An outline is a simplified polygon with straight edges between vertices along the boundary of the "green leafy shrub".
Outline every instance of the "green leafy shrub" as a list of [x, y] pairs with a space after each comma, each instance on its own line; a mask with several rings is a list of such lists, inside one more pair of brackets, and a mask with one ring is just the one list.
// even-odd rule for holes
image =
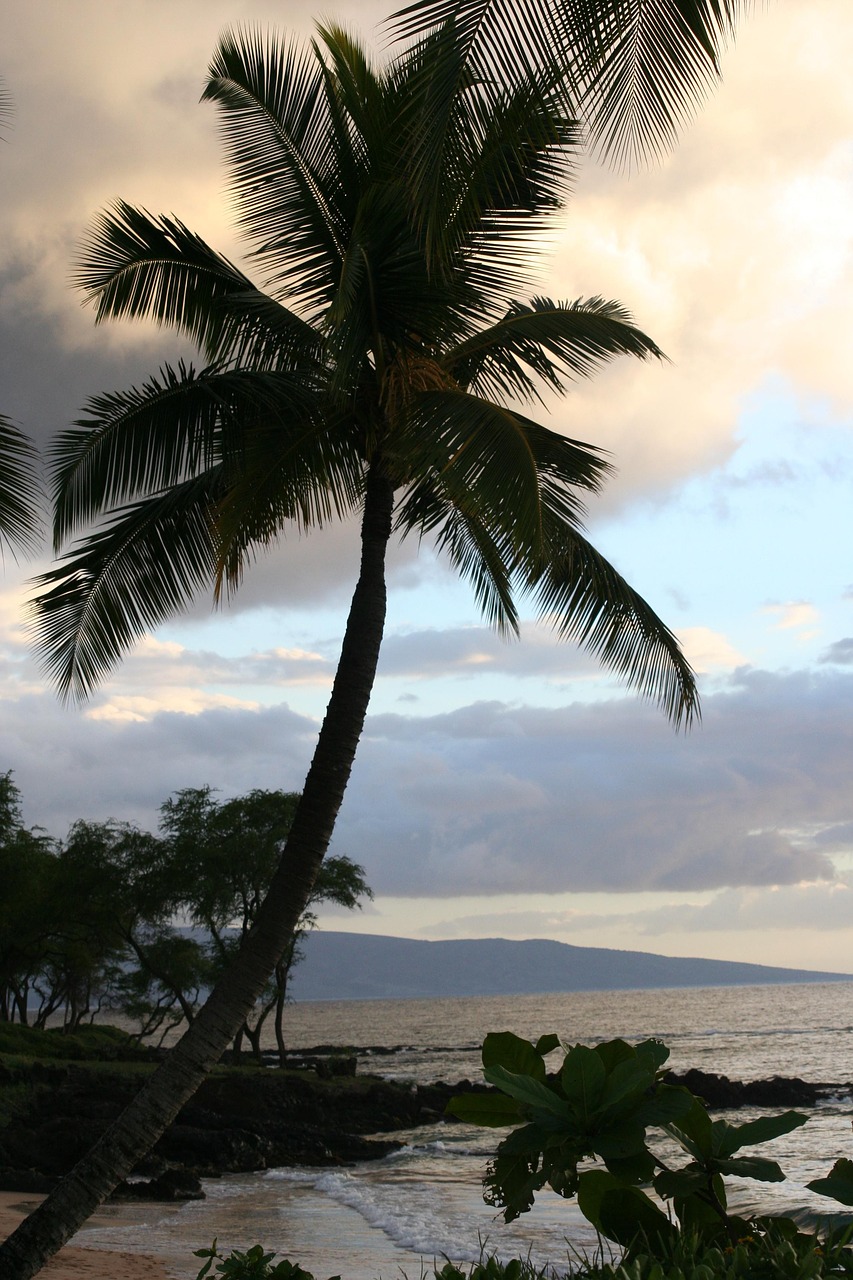
[[829, 1277], [853, 1276], [853, 1252], [848, 1248], [849, 1230], [821, 1242], [812, 1234], [799, 1231], [794, 1223], [784, 1218], [766, 1218], [756, 1222], [756, 1230], [733, 1245], [707, 1245], [688, 1233], [682, 1233], [671, 1246], [655, 1254], [641, 1251], [620, 1263], [607, 1264], [580, 1271], [577, 1275], [585, 1280], [822, 1280]]
[[[626, 1250], [626, 1267], [641, 1257], [668, 1258], [688, 1238], [703, 1248], [733, 1251], [751, 1237], [774, 1242], [783, 1253], [794, 1248], [795, 1236], [804, 1258], [814, 1253], [814, 1237], [802, 1237], [785, 1219], [747, 1219], [728, 1212], [725, 1180], [728, 1176], [774, 1182], [785, 1179], [777, 1161], [742, 1151], [789, 1133], [808, 1119], [794, 1110], [737, 1125], [711, 1117], [703, 1102], [687, 1089], [662, 1081], [669, 1050], [654, 1038], [633, 1046], [622, 1040], [566, 1047], [559, 1070], [549, 1074], [544, 1059], [562, 1045], [555, 1035], [544, 1036], [535, 1044], [508, 1033], [487, 1035], [483, 1048], [484, 1077], [500, 1092], [484, 1095], [461, 1095], [450, 1100], [447, 1110], [462, 1121], [492, 1127], [512, 1127], [513, 1131], [500, 1143], [484, 1179], [486, 1201], [501, 1209], [508, 1223], [531, 1208], [537, 1192], [547, 1186], [565, 1198], [576, 1198], [580, 1210], [601, 1235]], [[853, 1161], [837, 1161], [829, 1177], [809, 1184], [811, 1189], [853, 1205]], [[673, 1278], [684, 1270], [674, 1262]], [[664, 1270], [654, 1280], [669, 1280]], [[673, 1144], [680, 1157], [672, 1158]]]
[[[262, 1245], [256, 1245], [244, 1252], [234, 1250], [227, 1257], [219, 1253], [216, 1239], [210, 1248], [196, 1251], [194, 1256], [206, 1259], [196, 1279], [203, 1280], [212, 1269], [229, 1280], [314, 1280], [313, 1274], [286, 1259], [275, 1262], [275, 1255], [264, 1251]], [[492, 1256], [484, 1257], [464, 1271], [450, 1261], [434, 1271], [435, 1280], [544, 1280], [550, 1273], [536, 1269], [529, 1261], [514, 1259], [504, 1263]], [[342, 1280], [339, 1275], [330, 1280]], [[425, 1280], [425, 1271], [419, 1280]]]
[[[234, 1250], [226, 1257], [218, 1251], [216, 1238], [210, 1248], [195, 1251], [193, 1255], [206, 1260], [198, 1273], [197, 1280], [203, 1280], [212, 1269], [227, 1280], [314, 1280], [313, 1274], [286, 1259], [275, 1262], [275, 1254], [267, 1252], [258, 1244], [245, 1251]], [[330, 1280], [342, 1280], [339, 1275]]]

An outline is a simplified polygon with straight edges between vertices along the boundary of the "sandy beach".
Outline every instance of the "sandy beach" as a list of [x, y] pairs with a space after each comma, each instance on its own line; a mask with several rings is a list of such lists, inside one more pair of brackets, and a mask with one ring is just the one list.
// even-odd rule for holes
[[[162, 1260], [144, 1255], [93, 1249], [72, 1244], [64, 1247], [39, 1274], [46, 1280], [170, 1280], [170, 1276]], [[22, 1219], [38, 1202], [40, 1198], [13, 1193], [1, 1192], [0, 1197], [0, 1239], [5, 1239]]]

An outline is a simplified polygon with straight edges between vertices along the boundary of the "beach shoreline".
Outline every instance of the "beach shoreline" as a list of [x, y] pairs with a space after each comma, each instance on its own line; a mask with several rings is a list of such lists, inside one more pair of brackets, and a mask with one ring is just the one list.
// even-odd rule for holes
[[[75, 1243], [64, 1246], [38, 1275], [46, 1280], [173, 1280], [174, 1273], [170, 1273], [164, 1260], [151, 1255], [99, 1249]], [[0, 1240], [4, 1240], [27, 1215], [44, 1197], [11, 1192], [0, 1192]]]

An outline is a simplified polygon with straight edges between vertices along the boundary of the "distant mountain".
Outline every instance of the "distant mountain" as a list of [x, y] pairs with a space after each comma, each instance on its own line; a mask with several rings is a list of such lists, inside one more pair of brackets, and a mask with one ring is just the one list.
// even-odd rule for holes
[[694, 958], [675, 958], [649, 953], [577, 946], [549, 940], [512, 941], [501, 939], [427, 941], [317, 930], [305, 940], [305, 958], [292, 973], [291, 995], [300, 1000], [399, 998], [528, 994], [600, 990], [853, 981], [853, 975]]

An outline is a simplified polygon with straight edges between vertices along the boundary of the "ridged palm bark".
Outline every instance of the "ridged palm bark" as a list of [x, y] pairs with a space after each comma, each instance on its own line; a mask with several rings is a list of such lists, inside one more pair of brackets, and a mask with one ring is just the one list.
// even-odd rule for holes
[[618, 354], [660, 355], [617, 304], [595, 299], [573, 303], [512, 297], [548, 218], [560, 207], [576, 136], [559, 73], [498, 84], [486, 75], [450, 23], [375, 72], [356, 43], [337, 30], [322, 31], [310, 54], [246, 32], [222, 39], [204, 94], [220, 106], [241, 221], [271, 279], [267, 294], [178, 222], [121, 205], [99, 222], [79, 271], [100, 317], [149, 316], [195, 337], [211, 362], [201, 372], [179, 366], [128, 392], [97, 397], [55, 448], [56, 544], [84, 526], [99, 522], [41, 581], [33, 625], [48, 668], [64, 692], [84, 696], [135, 639], [212, 583], [216, 593], [237, 589], [245, 564], [289, 528], [308, 530], [355, 511], [361, 512], [361, 565], [330, 702], [279, 870], [247, 942], [180, 1043], [103, 1139], [0, 1250], [3, 1280], [28, 1280], [153, 1143], [230, 1042], [293, 934], [332, 833], [364, 723], [384, 626], [386, 549], [392, 532], [427, 537], [471, 583], [485, 615], [503, 632], [518, 630], [517, 592], [530, 594], [561, 637], [580, 642], [635, 688], [657, 700], [675, 724], [688, 722], [698, 709], [693, 675], [674, 637], [650, 608], [581, 534], [582, 494], [598, 490], [609, 468], [597, 451], [534, 423], [517, 406], [543, 383], [557, 390]]

